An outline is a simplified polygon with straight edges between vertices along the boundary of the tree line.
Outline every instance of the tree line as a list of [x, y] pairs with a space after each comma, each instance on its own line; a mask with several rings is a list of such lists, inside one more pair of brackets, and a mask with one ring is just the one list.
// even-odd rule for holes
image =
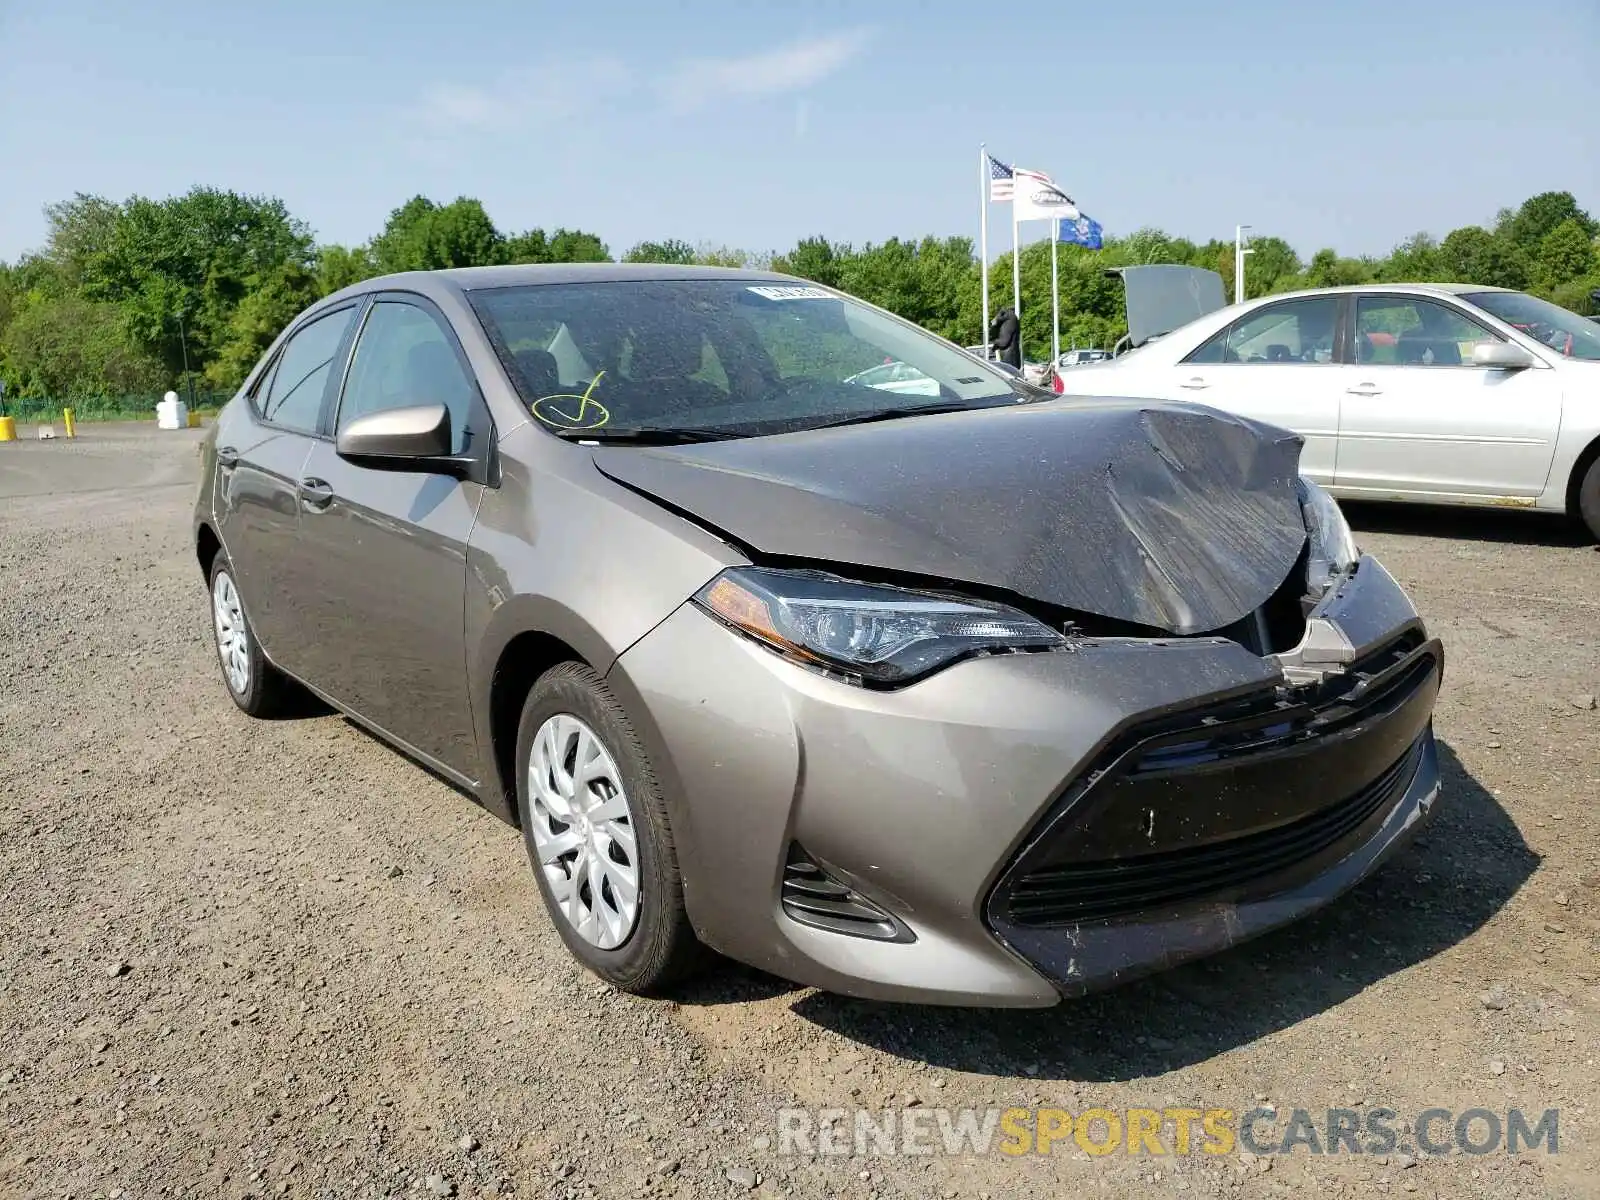
[[[221, 394], [234, 390], [283, 326], [311, 301], [366, 278], [397, 271], [502, 264], [611, 261], [611, 251], [597, 234], [568, 228], [503, 233], [478, 200], [462, 197], [443, 205], [419, 195], [393, 211], [381, 231], [364, 245], [317, 244], [310, 227], [278, 199], [198, 186], [184, 195], [158, 200], [135, 196], [120, 203], [86, 193], [47, 207], [48, 233], [43, 248], [0, 266], [0, 375], [8, 395], [71, 402], [110, 396], [150, 395], [183, 383]], [[1600, 224], [1567, 192], [1545, 192], [1498, 214], [1492, 225], [1457, 228], [1441, 239], [1419, 232], [1382, 257], [1350, 257], [1322, 248], [1305, 261], [1280, 237], [1257, 237], [1246, 268], [1249, 297], [1309, 287], [1370, 282], [1459, 281], [1529, 290], [1587, 314], [1590, 292], [1600, 287]], [[778, 254], [673, 240], [640, 242], [619, 256], [625, 262], [768, 267], [841, 289], [897, 313], [965, 346], [982, 341], [980, 272], [971, 237], [927, 237], [854, 245], [815, 235]], [[1112, 346], [1125, 330], [1120, 287], [1107, 268], [1148, 263], [1179, 263], [1215, 269], [1232, 285], [1233, 242], [1215, 239], [1202, 243], [1147, 229], [1107, 240], [1099, 252], [1062, 244], [1059, 253], [1063, 346]], [[1051, 329], [1049, 243], [1037, 242], [1021, 249], [1023, 339], [1030, 358], [1047, 358]], [[1011, 255], [1006, 253], [991, 268], [991, 306], [1011, 302]]]

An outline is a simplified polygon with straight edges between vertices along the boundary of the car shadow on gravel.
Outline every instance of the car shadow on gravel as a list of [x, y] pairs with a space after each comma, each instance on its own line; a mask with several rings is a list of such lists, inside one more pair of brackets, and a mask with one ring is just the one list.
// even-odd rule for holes
[[1438, 815], [1419, 840], [1352, 892], [1317, 915], [1211, 958], [1046, 1010], [983, 1010], [877, 1004], [810, 991], [793, 1005], [794, 1013], [849, 1038], [901, 1058], [981, 1074], [1112, 1082], [1138, 1079], [1196, 1064], [1322, 1013], [1395, 973], [1424, 961], [1470, 936], [1507, 903], [1540, 862], [1499, 802], [1470, 776], [1449, 746], [1438, 743], [1445, 790]]
[[1417, 537], [1576, 548], [1595, 547], [1594, 540], [1578, 522], [1556, 513], [1498, 510], [1494, 508], [1415, 505], [1341, 500], [1340, 505], [1356, 533], [1398, 534]]

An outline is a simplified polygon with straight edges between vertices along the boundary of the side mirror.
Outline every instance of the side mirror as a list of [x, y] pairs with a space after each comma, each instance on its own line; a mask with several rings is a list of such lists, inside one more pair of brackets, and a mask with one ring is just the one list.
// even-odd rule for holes
[[375, 469], [437, 473], [460, 474], [463, 460], [452, 455], [452, 430], [449, 410], [444, 405], [428, 405], [379, 411], [358, 417], [337, 434], [336, 451], [343, 458], [358, 465]]
[[1473, 348], [1473, 365], [1494, 369], [1519, 370], [1535, 366], [1534, 356], [1520, 346], [1507, 342], [1480, 342]]

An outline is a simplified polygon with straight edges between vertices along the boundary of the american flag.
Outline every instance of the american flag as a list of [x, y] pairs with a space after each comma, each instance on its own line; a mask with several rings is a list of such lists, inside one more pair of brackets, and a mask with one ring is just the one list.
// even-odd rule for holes
[[989, 201], [996, 203], [1010, 202], [1014, 197], [1014, 175], [1013, 168], [988, 155], [990, 177], [989, 190]]

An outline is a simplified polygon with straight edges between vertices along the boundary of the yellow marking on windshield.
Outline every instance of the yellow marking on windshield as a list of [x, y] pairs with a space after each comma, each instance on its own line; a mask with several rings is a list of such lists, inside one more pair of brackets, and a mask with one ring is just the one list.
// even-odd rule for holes
[[[582, 394], [552, 394], [538, 398], [530, 404], [530, 410], [536, 418], [555, 428], [579, 430], [597, 429], [609, 422], [610, 412], [598, 401], [591, 396], [605, 373], [602, 369], [593, 378]], [[563, 399], [571, 399], [578, 402], [576, 413], [571, 412], [567, 407], [552, 403]]]

